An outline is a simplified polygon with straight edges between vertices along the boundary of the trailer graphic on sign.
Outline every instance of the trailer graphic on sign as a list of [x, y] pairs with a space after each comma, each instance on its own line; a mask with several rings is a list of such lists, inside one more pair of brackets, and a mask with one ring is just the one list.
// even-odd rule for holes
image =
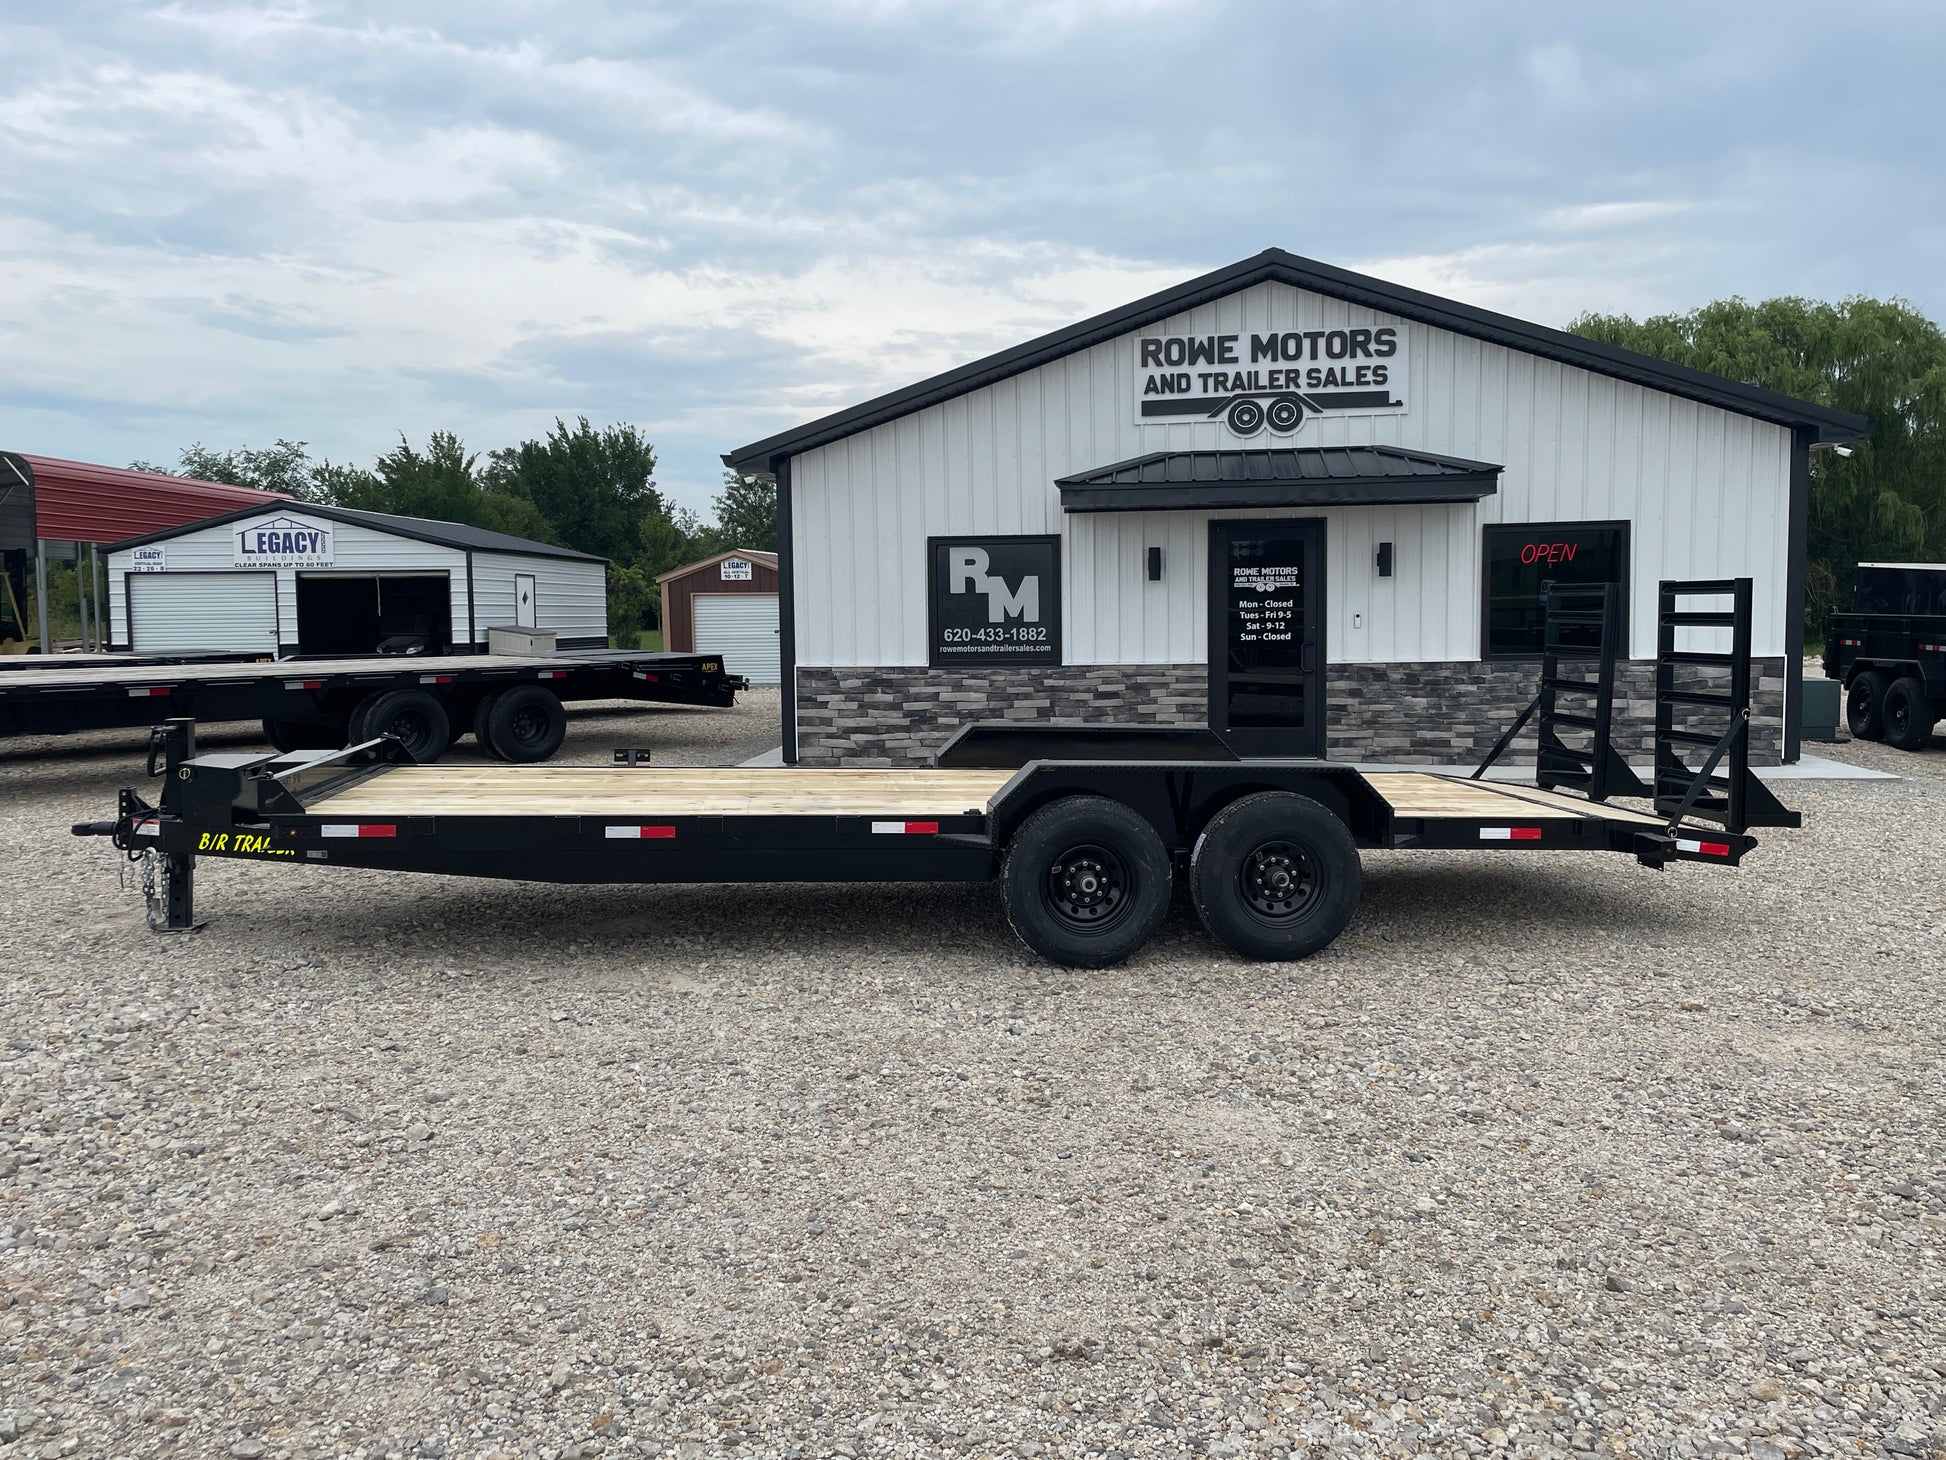
[[281, 515], [240, 525], [235, 529], [233, 565], [240, 568], [326, 568], [333, 565], [332, 528], [327, 524]]
[[1233, 434], [1249, 438], [1268, 428], [1275, 435], [1295, 435], [1309, 416], [1326, 413], [1393, 414], [1405, 411], [1407, 365], [1404, 335], [1397, 327], [1137, 337], [1138, 422], [1150, 424], [1179, 419], [1222, 419]]

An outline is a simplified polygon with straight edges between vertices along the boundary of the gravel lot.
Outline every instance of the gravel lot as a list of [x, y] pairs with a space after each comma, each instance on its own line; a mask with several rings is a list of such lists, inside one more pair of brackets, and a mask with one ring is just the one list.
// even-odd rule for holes
[[[1180, 919], [1135, 963], [1089, 976], [1045, 967], [1012, 940], [989, 888], [553, 888], [212, 860], [198, 879], [205, 932], [151, 936], [106, 844], [67, 836], [141, 775], [132, 735], [0, 747], [0, 1456], [942, 1455], [1531, 1454], [1946, 1455], [1946, 988], [1946, 739], [1922, 756], [1843, 748], [1908, 780], [1784, 785], [1807, 829], [1770, 833], [1740, 873], [1575, 855], [1373, 854], [1360, 918], [1333, 949], [1301, 966], [1241, 965]], [[734, 710], [578, 713], [563, 759], [600, 764], [613, 744], [653, 744], [663, 760], [737, 759], [763, 748], [775, 698]]]

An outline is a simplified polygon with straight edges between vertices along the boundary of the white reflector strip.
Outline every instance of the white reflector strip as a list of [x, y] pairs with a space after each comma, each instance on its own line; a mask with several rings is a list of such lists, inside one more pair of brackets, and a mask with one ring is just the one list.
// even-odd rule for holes
[[320, 828], [320, 835], [327, 838], [390, 838], [396, 836], [396, 826], [392, 824], [327, 824]]
[[323, 680], [297, 680], [285, 682], [285, 688], [291, 690], [309, 690], [321, 687]]
[[422, 675], [418, 678], [421, 684], [439, 684], [450, 683], [454, 676], [450, 675]]
[[565, 671], [556, 670], [554, 671], [539, 671], [538, 677], [544, 679], [557, 679], [565, 677]]
[[1728, 856], [1730, 849], [1728, 844], [1695, 840], [1679, 839], [1676, 844], [1679, 850], [1696, 854], [1716, 856]]

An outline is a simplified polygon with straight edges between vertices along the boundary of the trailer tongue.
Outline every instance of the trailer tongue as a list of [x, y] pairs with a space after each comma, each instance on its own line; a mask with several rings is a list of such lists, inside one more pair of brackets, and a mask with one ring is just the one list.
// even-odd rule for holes
[[[1155, 932], [1182, 878], [1207, 929], [1249, 958], [1297, 959], [1328, 945], [1349, 921], [1359, 897], [1362, 849], [1617, 852], [1657, 869], [1674, 860], [1735, 866], [1754, 845], [1748, 824], [1797, 824], [1749, 775], [1744, 751], [1747, 701], [1721, 695], [1729, 726], [1716, 738], [1689, 729], [1660, 756], [1655, 811], [1606, 804], [1545, 785], [1516, 785], [1409, 771], [1371, 772], [1315, 760], [1238, 759], [1209, 730], [1037, 725], [967, 725], [939, 753], [935, 767], [897, 770], [418, 765], [389, 737], [337, 752], [195, 755], [193, 721], [178, 719], [156, 729], [150, 767], [164, 777], [159, 805], [125, 789], [115, 821], [75, 826], [76, 833], [106, 835], [145, 867], [152, 927], [172, 931], [195, 927], [194, 865], [203, 856], [569, 883], [997, 881], [1010, 922], [1026, 944], [1059, 964], [1100, 968], [1127, 958]], [[1544, 702], [1539, 734], [1557, 782], [1572, 781], [1577, 763], [1609, 775], [1608, 714], [1575, 715]], [[1552, 659], [1543, 680], [1606, 697], [1606, 679], [1578, 680]], [[1680, 784], [1681, 745], [1715, 740], [1711, 755]], [[1592, 719], [1593, 741], [1574, 750], [1563, 734]], [[1693, 705], [1702, 692], [1670, 689]]]

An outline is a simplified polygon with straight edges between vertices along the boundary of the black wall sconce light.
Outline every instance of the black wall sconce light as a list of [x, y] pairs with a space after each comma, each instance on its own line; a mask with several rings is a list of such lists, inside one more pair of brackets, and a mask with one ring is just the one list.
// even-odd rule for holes
[[1393, 577], [1394, 552], [1392, 542], [1384, 541], [1377, 544], [1376, 561], [1378, 577]]
[[1147, 580], [1153, 582], [1161, 581], [1163, 574], [1163, 549], [1159, 546], [1152, 546], [1147, 549]]

